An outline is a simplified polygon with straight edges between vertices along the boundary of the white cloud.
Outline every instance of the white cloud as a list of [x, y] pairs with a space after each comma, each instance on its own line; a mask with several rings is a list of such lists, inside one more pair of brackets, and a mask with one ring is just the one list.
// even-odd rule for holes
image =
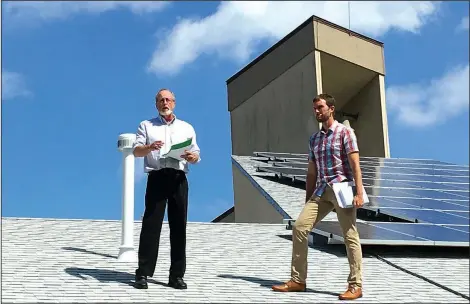
[[2, 70], [2, 86], [1, 90], [2, 94], [2, 101], [4, 100], [13, 99], [19, 97], [27, 97], [31, 95], [31, 92], [27, 89], [25, 80], [23, 75], [20, 74], [20, 73]]
[[458, 26], [457, 25], [457, 30], [462, 31], [460, 30], [467, 31], [469, 30], [469, 17], [467, 16], [463, 18], [462, 19]]
[[391, 86], [386, 90], [387, 106], [391, 111], [396, 113], [399, 121], [407, 125], [415, 127], [425, 127], [442, 123], [468, 110], [469, 106], [469, 64], [453, 68], [439, 78], [434, 79], [426, 83], [406, 85], [404, 86]]
[[98, 14], [119, 9], [127, 9], [136, 14], [150, 13], [162, 10], [170, 2], [164, 1], [75, 1], [10, 1], [2, 3], [2, 7], [3, 13], [7, 23], [22, 22], [20, 23], [44, 20], [64, 19], [72, 15], [81, 13], [94, 14]]
[[[276, 42], [313, 14], [340, 25], [348, 27], [348, 3], [332, 1], [290, 2], [264, 1], [254, 2], [233, 1], [235, 2], [222, 2], [215, 13], [201, 19], [183, 19], [164, 35], [153, 54], [148, 66], [148, 70], [157, 74], [163, 73], [172, 74], [178, 73], [184, 65], [194, 62], [200, 55], [217, 55], [221, 58], [226, 58], [234, 60], [240, 63], [247, 61], [256, 49], [258, 42]], [[393, 29], [414, 33], [418, 33], [420, 29], [437, 10], [439, 3], [430, 1], [422, 2], [409, 1], [405, 2], [359, 2], [351, 1], [351, 29], [375, 37], [380, 36]]]

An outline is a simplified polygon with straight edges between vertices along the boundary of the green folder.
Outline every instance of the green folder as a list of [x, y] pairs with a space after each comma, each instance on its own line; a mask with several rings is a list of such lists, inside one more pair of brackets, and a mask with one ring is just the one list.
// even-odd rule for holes
[[180, 143], [174, 144], [172, 145], [170, 149], [167, 153], [162, 156], [167, 157], [169, 157], [174, 158], [178, 160], [182, 160], [181, 155], [183, 155], [185, 150], [187, 150], [191, 147], [192, 143], [192, 138], [190, 138], [185, 141]]

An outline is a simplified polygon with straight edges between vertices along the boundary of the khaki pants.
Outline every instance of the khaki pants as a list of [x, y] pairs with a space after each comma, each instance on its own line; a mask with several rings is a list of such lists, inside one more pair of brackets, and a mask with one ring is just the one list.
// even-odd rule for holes
[[293, 245], [291, 275], [291, 279], [299, 283], [305, 283], [307, 276], [308, 235], [316, 224], [321, 221], [324, 217], [334, 209], [336, 210], [338, 220], [341, 227], [346, 248], [350, 269], [350, 273], [347, 282], [354, 286], [362, 287], [362, 251], [358, 232], [356, 226], [356, 208], [340, 208], [333, 191], [328, 185], [325, 191], [321, 197], [314, 196], [307, 202], [293, 226]]

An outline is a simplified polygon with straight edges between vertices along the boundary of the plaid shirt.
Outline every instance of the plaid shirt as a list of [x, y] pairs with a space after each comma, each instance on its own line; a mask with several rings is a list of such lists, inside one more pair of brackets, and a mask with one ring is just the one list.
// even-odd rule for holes
[[353, 130], [340, 123], [335, 120], [333, 124], [326, 132], [322, 129], [311, 136], [309, 142], [309, 160], [316, 161], [317, 171], [317, 176], [316, 187], [314, 195], [321, 196], [326, 188], [326, 186], [336, 182], [340, 182], [346, 180], [353, 181], [353, 174], [348, 159], [348, 154], [352, 152], [359, 151], [357, 143], [357, 139]]

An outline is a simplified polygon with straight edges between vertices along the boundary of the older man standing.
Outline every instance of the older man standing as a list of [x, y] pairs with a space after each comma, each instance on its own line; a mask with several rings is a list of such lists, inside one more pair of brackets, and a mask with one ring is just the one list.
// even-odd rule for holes
[[363, 189], [361, 172], [359, 164], [359, 151], [356, 137], [352, 129], [345, 126], [334, 119], [335, 100], [331, 95], [321, 94], [313, 99], [313, 107], [317, 121], [322, 123], [322, 129], [310, 136], [310, 149], [306, 185], [306, 203], [293, 227], [293, 247], [291, 267], [291, 278], [287, 283], [271, 287], [275, 291], [287, 292], [298, 291], [306, 291], [308, 236], [313, 227], [335, 208], [344, 238], [350, 269], [348, 280], [348, 289], [338, 297], [342, 300], [351, 300], [362, 297], [362, 251], [358, 232], [356, 226], [356, 208], [340, 208], [331, 186], [334, 183], [354, 180], [357, 190], [353, 203], [354, 207], [361, 207], [363, 203]]
[[[187, 286], [183, 279], [186, 268], [186, 233], [188, 194], [188, 182], [186, 176], [188, 172], [188, 163], [194, 164], [200, 161], [200, 150], [197, 144], [195, 130], [190, 124], [177, 118], [173, 113], [176, 103], [175, 96], [169, 89], [160, 89], [155, 99], [158, 116], [152, 119], [142, 121], [138, 127], [134, 149], [134, 156], [139, 157], [144, 157], [144, 169], [148, 174], [147, 184], [145, 196], [145, 210], [142, 222], [138, 258], [138, 269], [136, 270], [135, 287], [141, 289], [148, 289], [147, 277], [152, 277], [155, 270], [158, 254], [161, 229], [166, 207], [168, 203], [168, 218], [170, 230], [171, 262], [169, 273], [169, 286], [178, 289], [186, 289]], [[192, 145], [182, 154], [180, 159], [165, 156], [173, 144], [184, 142], [192, 138]]]

